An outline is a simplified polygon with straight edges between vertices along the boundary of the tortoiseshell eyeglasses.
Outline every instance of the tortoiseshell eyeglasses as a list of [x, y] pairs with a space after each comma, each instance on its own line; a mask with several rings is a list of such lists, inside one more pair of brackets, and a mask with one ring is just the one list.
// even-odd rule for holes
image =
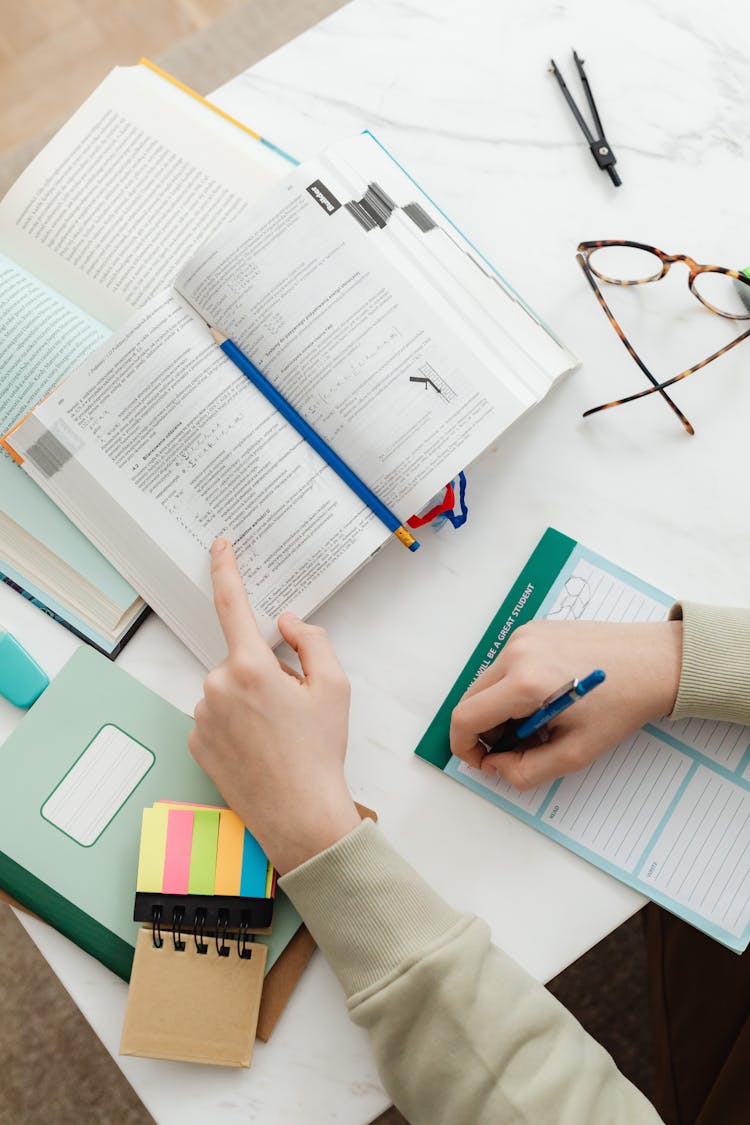
[[585, 416], [658, 393], [675, 413], [688, 433], [694, 434], [694, 427], [664, 389], [704, 367], [750, 336], [750, 327], [728, 344], [697, 364], [661, 383], [654, 377], [633, 348], [607, 304], [596, 280], [622, 286], [640, 285], [659, 280], [666, 276], [672, 264], [683, 261], [689, 268], [688, 284], [691, 293], [712, 313], [737, 321], [750, 320], [750, 277], [741, 272], [717, 266], [701, 264], [684, 254], [669, 255], [654, 246], [626, 240], [585, 241], [579, 244], [576, 257], [603, 310], [629, 353], [652, 385], [649, 389], [592, 408], [584, 412]]

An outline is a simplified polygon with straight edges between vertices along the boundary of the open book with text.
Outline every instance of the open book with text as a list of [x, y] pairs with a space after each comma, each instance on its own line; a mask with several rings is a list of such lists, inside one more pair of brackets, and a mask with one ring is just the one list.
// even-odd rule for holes
[[[28, 411], [157, 292], [169, 284], [183, 258], [286, 173], [293, 164], [268, 145], [147, 64], [114, 70], [32, 163], [0, 203], [0, 434]], [[146, 606], [136, 590], [14, 462], [7, 452], [0, 448], [0, 578], [109, 655], [113, 656], [143, 615]]]
[[207, 666], [221, 660], [225, 650], [211, 602], [208, 548], [219, 533], [231, 538], [261, 630], [271, 644], [279, 640], [275, 619], [285, 609], [306, 617], [390, 539], [388, 531], [219, 350], [206, 328], [209, 323], [228, 335], [309, 423], [403, 522], [416, 512], [573, 367], [575, 360], [370, 133], [362, 133], [295, 169], [180, 261], [172, 287], [157, 292], [6, 437], [6, 448]]

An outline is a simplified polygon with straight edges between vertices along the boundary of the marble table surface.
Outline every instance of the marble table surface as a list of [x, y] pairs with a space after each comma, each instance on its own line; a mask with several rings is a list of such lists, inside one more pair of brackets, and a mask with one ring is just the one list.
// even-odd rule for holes
[[[749, 135], [750, 32], [737, 3], [657, 0], [525, 0], [357, 0], [223, 87], [214, 100], [301, 159], [339, 137], [369, 126], [580, 358], [582, 366], [468, 470], [470, 522], [423, 535], [423, 550], [405, 567], [401, 548], [389, 546], [319, 612], [353, 681], [353, 705], [348, 776], [355, 797], [378, 810], [383, 831], [453, 904], [486, 917], [498, 942], [536, 977], [548, 980], [642, 905], [640, 896], [416, 760], [412, 748], [544, 527], [552, 524], [675, 595], [728, 604], [750, 604], [746, 449], [750, 399], [747, 343], [684, 383], [674, 395], [697, 428], [690, 439], [656, 397], [584, 420], [585, 407], [640, 389], [642, 378], [598, 308], [574, 257], [579, 240], [626, 237], [736, 269], [750, 263], [746, 169]], [[251, 1072], [237, 1072], [124, 1058], [118, 1064], [159, 1123], [366, 1123], [387, 1105], [365, 1037], [348, 1022], [339, 988], [319, 954], [302, 980], [269, 1045], [259, 1045]], [[647, 361], [664, 378], [692, 364], [731, 337], [731, 326], [705, 312], [687, 290], [685, 268], [677, 265], [660, 285], [618, 291], [612, 305]], [[109, 1050], [117, 1057], [126, 986], [47, 926], [26, 919], [24, 924]], [[158, 620], [150, 619], [120, 658], [120, 665], [189, 712], [199, 696], [203, 670]], [[570, 47], [583, 55], [623, 183], [617, 190], [596, 166], [546, 65], [553, 54], [581, 102]], [[55, 671], [74, 650], [73, 638], [5, 588], [0, 588], [0, 619]], [[5, 706], [0, 709], [0, 738], [18, 718]]]

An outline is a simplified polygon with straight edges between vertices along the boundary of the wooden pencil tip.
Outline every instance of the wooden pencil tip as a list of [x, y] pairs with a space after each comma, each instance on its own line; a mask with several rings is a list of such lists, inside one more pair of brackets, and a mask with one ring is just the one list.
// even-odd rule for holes
[[220, 346], [227, 340], [227, 337], [217, 329], [209, 325], [209, 331], [216, 343]]

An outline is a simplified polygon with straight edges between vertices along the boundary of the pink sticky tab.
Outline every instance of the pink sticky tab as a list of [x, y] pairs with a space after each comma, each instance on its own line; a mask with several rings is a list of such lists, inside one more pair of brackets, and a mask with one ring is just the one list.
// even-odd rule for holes
[[162, 890], [164, 894], [188, 894], [194, 813], [193, 810], [169, 809], [167, 831]]

